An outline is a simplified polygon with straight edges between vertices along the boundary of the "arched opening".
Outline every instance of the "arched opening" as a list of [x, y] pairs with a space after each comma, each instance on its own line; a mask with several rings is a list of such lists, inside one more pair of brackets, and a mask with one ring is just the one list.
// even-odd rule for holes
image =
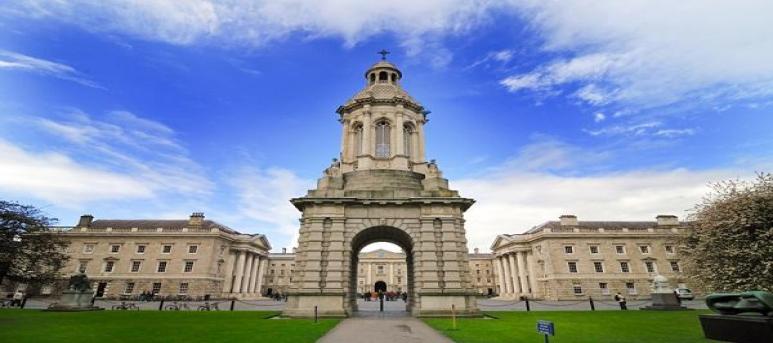
[[383, 71], [379, 73], [379, 81], [388, 81], [388, 73], [385, 71]]
[[370, 83], [371, 85], [375, 83], [376, 77], [375, 73], [371, 73], [369, 77]]
[[359, 232], [352, 238], [351, 245], [349, 284], [347, 295], [347, 302], [352, 315], [357, 311], [360, 315], [380, 312], [379, 294], [383, 294], [384, 300], [384, 311], [394, 314], [403, 313], [410, 313], [415, 303], [413, 296], [414, 285], [413, 246], [412, 238], [404, 231], [397, 228], [385, 226], [367, 228]]
[[375, 133], [376, 139], [375, 154], [377, 158], [386, 158], [390, 157], [390, 134], [391, 130], [390, 125], [386, 120], [381, 120], [376, 123], [375, 128]]
[[391, 82], [394, 83], [396, 82], [397, 78], [397, 74], [395, 73], [391, 73]]

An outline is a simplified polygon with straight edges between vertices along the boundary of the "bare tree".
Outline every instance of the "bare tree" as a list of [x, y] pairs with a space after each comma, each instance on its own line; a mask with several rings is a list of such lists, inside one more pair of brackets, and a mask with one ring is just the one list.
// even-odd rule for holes
[[0, 201], [0, 285], [5, 281], [19, 282], [34, 286], [39, 286], [49, 284], [60, 278], [59, 272], [69, 258], [65, 250], [68, 243], [54, 231], [49, 228], [55, 223], [56, 219], [44, 216], [37, 208], [12, 202]]
[[709, 193], [696, 207], [690, 224], [691, 228], [690, 232], [683, 242], [682, 252], [686, 257], [685, 269], [690, 278], [707, 291], [735, 291], [758, 290], [773, 291], [773, 175], [768, 173], [759, 173], [753, 181], [728, 180], [713, 185], [713, 192]]

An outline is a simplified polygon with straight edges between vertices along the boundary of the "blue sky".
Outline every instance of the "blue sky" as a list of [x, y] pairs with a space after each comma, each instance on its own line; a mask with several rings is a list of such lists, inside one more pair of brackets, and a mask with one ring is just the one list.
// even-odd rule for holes
[[516, 233], [569, 212], [583, 219], [650, 220], [662, 212], [684, 217], [708, 189], [706, 184], [729, 178], [749, 178], [757, 171], [770, 171], [773, 147], [773, 27], [768, 23], [773, 7], [764, 1], [718, 2], [586, 1], [398, 1], [370, 4], [353, 1], [158, 1], [141, 3], [117, 1], [14, 1], [0, 10], [0, 154], [0, 198], [33, 204], [70, 226], [85, 212], [100, 218], [183, 218], [196, 211], [241, 231], [266, 233], [276, 249], [294, 245], [298, 214], [287, 199], [303, 195], [338, 152], [340, 129], [334, 110], [363, 87], [363, 71], [380, 57], [375, 52], [385, 47], [404, 74], [403, 86], [432, 112], [426, 129], [428, 158], [436, 159], [454, 189], [479, 201], [467, 214], [468, 245], [486, 249], [498, 233]]

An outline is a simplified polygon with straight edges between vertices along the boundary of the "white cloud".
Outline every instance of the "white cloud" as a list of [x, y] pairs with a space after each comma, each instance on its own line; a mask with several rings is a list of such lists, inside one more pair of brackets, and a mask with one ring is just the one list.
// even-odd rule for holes
[[655, 136], [670, 137], [689, 136], [695, 134], [696, 129], [688, 128], [686, 129], [663, 129], [659, 130], [654, 133]]
[[598, 123], [603, 121], [606, 119], [606, 115], [604, 113], [600, 112], [595, 112], [593, 116], [594, 117], [594, 121]]
[[67, 65], [55, 62], [33, 57], [18, 53], [4, 50], [0, 50], [0, 69], [27, 71], [50, 76], [65, 80], [71, 81], [86, 86], [101, 89], [105, 89], [95, 82], [86, 78], [78, 71], [72, 67]]
[[610, 126], [596, 130], [586, 130], [584, 131], [593, 136], [601, 136], [624, 135], [646, 135], [656, 133], [652, 130], [659, 127], [663, 124], [657, 121], [650, 121], [648, 122], [638, 123], [627, 125], [616, 125]]
[[[574, 95], [593, 105], [603, 105], [610, 102], [641, 107], [659, 106], [692, 99], [696, 103], [723, 100], [755, 99], [773, 94], [773, 42], [773, 25], [769, 24], [773, 3], [769, 1], [659, 1], [641, 0], [619, 1], [547, 1], [523, 0], [511, 2], [544, 40], [543, 49], [550, 53], [565, 56], [538, 66], [530, 71], [510, 76], [502, 80], [502, 84], [513, 92], [525, 90], [549, 91], [558, 86], [580, 89], [592, 85], [599, 91], [590, 92], [586, 89]], [[601, 94], [612, 94], [612, 98], [602, 97]]]

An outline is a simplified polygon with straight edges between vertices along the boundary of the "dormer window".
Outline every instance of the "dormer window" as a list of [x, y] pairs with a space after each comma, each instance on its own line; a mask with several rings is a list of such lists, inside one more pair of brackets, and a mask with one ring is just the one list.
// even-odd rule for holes
[[375, 131], [376, 135], [376, 158], [388, 158], [390, 155], [390, 126], [388, 122], [383, 120], [376, 123]]

